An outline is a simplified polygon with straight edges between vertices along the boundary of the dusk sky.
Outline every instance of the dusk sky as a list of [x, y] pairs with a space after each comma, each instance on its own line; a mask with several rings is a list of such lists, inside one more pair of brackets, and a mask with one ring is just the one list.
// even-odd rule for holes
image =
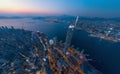
[[3, 15], [3, 14], [6, 15], [16, 15], [20, 14], [35, 15], [71, 15], [88, 16], [97, 16], [104, 17], [102, 16], [107, 17], [120, 17], [120, 0], [0, 0], [0, 14]]

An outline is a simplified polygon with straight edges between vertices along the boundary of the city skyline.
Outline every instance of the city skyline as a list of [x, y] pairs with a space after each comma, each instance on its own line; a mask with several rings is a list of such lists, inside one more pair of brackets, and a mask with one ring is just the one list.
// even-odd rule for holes
[[1, 0], [0, 3], [0, 15], [12, 15], [10, 16], [15, 15], [73, 15], [77, 16], [75, 15], [82, 16], [89, 16], [106, 17], [120, 17], [120, 4], [119, 6], [120, 1], [118, 0], [68, 0], [70, 1], [66, 0]]

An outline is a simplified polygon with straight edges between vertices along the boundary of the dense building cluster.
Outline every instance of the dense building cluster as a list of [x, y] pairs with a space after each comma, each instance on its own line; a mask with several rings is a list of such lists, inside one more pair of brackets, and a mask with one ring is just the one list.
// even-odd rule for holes
[[[83, 52], [80, 52], [76, 50], [72, 47], [67, 46], [67, 49], [65, 46], [67, 45], [63, 43], [57, 41], [56, 38], [52, 39], [49, 42], [48, 36], [38, 31], [36, 32], [27, 31], [23, 29], [14, 29], [14, 27], [9, 28], [5, 27], [0, 27], [0, 74], [102, 74], [98, 71], [88, 63], [89, 59], [87, 59]], [[69, 27], [68, 35], [67, 35], [68, 41], [67, 42], [72, 39], [69, 38], [69, 33], [73, 33], [70, 31], [73, 31], [73, 28]]]
[[[41, 45], [40, 44], [40, 43], [35, 42], [37, 43], [35, 44], [33, 38], [32, 39], [32, 35], [30, 31], [26, 31], [22, 29], [23, 30], [17, 29], [12, 28], [14, 27], [9, 28], [5, 27], [0, 27], [0, 74], [28, 74], [36, 72], [38, 69], [39, 71], [41, 67], [38, 66], [41, 66], [41, 59], [39, 58], [40, 56], [40, 54], [38, 58], [38, 54], [36, 57], [35, 45], [36, 45], [36, 47], [39, 43], [39, 45], [37, 48], [42, 49]], [[35, 40], [35, 37], [34, 38]]]
[[79, 24], [77, 28], [82, 29], [88, 32], [89, 33], [94, 34], [90, 36], [93, 36], [101, 38], [112, 41], [119, 42], [120, 40], [120, 32], [119, 28], [120, 30], [120, 26], [119, 22], [115, 21], [101, 21], [99, 20], [95, 21], [86, 20], [79, 22]]

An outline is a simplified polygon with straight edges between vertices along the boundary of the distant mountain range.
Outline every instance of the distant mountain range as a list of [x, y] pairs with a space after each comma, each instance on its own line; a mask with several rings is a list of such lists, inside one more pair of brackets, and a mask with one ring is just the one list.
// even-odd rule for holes
[[0, 19], [18, 19], [23, 18], [25, 17], [13, 16], [9, 17], [5, 16], [0, 16]]
[[[0, 19], [20, 19], [27, 18], [31, 18], [35, 20], [44, 19], [49, 19], [47, 18], [51, 19], [49, 18], [55, 18], [63, 20], [65, 19], [68, 20], [73, 20], [77, 17], [73, 16], [66, 15], [62, 15], [60, 16], [8, 16], [10, 17], [6, 16], [0, 16]], [[79, 19], [80, 20], [84, 20], [97, 21], [109, 21], [107, 20], [112, 21], [119, 21], [120, 23], [120, 17], [112, 18], [107, 18], [93, 17], [84, 17], [80, 16]]]

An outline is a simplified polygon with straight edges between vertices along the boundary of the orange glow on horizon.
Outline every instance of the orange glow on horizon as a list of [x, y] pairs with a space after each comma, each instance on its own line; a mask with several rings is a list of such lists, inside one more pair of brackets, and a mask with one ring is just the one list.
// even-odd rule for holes
[[[26, 5], [23, 3], [18, 2], [18, 0], [0, 0], [0, 13], [12, 13], [25, 14], [54, 14], [58, 13], [59, 14], [58, 12], [54, 11], [53, 11], [50, 9], [45, 9], [42, 7], [38, 8], [40, 7], [36, 7], [29, 5], [26, 4]], [[19, 0], [22, 1], [24, 0]], [[31, 0], [29, 0], [29, 1], [30, 1]]]
[[55, 12], [51, 12], [48, 10], [44, 10], [40, 9], [42, 10], [38, 9], [40, 10], [29, 8], [24, 8], [16, 6], [14, 7], [9, 6], [11, 7], [0, 7], [0, 12], [1, 12], [5, 13], [3, 12], [8, 13], [21, 13], [25, 14], [23, 13], [36, 14], [53, 14]]
[[0, 8], [0, 12], [5, 13], [16, 13], [20, 14], [18, 13], [23, 14], [57, 14], [54, 12], [50, 12], [49, 10], [45, 11], [47, 10], [41, 10], [29, 9], [21, 8], [17, 9], [13, 8], [15, 9], [7, 8]]

